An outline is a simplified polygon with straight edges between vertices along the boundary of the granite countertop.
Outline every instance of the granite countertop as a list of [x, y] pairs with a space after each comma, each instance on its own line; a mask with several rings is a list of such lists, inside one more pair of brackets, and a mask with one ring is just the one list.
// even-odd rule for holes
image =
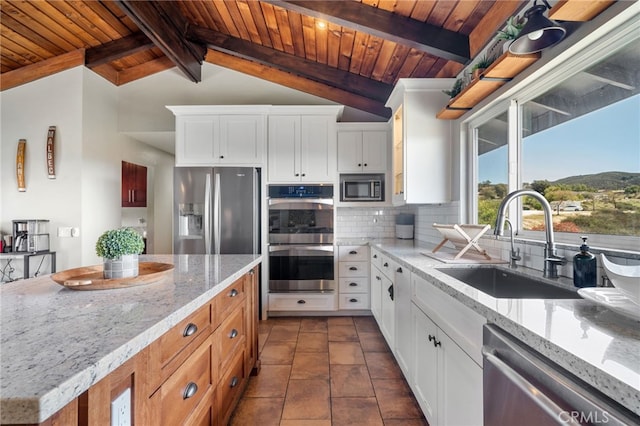
[[[431, 251], [434, 246], [412, 241], [390, 239], [386, 240], [364, 240], [352, 239], [339, 241], [339, 245], [368, 244], [377, 248], [418, 275], [480, 314], [551, 360], [634, 412], [640, 415], [640, 321], [623, 315], [584, 299], [496, 299], [445, 274], [434, 268], [458, 267], [462, 264], [443, 263], [421, 253]], [[520, 267], [515, 271], [541, 278], [542, 272]], [[557, 285], [575, 290], [570, 279], [559, 279]]]
[[198, 309], [248, 271], [262, 261], [262, 255], [150, 255], [140, 257], [141, 261], [171, 263], [176, 266], [168, 279], [150, 285], [111, 290], [91, 291], [75, 291], [62, 287], [46, 276], [0, 285], [0, 423], [38, 423], [45, 420], [154, 341], [176, 324]]

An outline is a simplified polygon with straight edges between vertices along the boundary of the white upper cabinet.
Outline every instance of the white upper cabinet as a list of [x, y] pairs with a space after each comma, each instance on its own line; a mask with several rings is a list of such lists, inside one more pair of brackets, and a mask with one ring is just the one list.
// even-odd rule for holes
[[452, 140], [451, 121], [437, 119], [436, 114], [446, 105], [449, 97], [441, 91], [449, 88], [453, 85], [454, 79], [400, 79], [391, 94], [386, 104], [393, 111], [392, 124], [392, 160], [393, 168], [391, 181], [394, 204], [425, 204], [451, 202], [451, 146]]
[[168, 107], [176, 116], [176, 145], [175, 154], [177, 166], [252, 165], [263, 166], [266, 140], [267, 107], [246, 106], [170, 106]]
[[269, 115], [268, 132], [268, 181], [275, 183], [314, 182], [320, 183], [333, 182], [335, 178], [336, 164], [336, 122], [343, 107], [300, 107], [273, 107]]
[[387, 170], [387, 156], [389, 132], [387, 123], [338, 123], [338, 172], [343, 173], [385, 173]]

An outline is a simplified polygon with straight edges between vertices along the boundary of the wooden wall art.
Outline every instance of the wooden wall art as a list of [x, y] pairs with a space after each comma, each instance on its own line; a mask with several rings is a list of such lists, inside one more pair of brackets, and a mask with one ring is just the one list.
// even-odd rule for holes
[[26, 192], [25, 173], [25, 165], [26, 143], [26, 139], [20, 139], [18, 143], [16, 162], [16, 172], [18, 188], [18, 191], [22, 192]]
[[55, 179], [55, 146], [54, 144], [55, 140], [56, 126], [49, 126], [46, 145], [46, 151], [47, 171], [49, 179]]

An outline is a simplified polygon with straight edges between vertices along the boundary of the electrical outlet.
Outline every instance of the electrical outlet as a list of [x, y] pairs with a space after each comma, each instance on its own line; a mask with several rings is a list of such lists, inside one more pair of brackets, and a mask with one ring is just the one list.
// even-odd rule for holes
[[128, 388], [123, 392], [111, 402], [111, 426], [131, 426], [131, 388]]

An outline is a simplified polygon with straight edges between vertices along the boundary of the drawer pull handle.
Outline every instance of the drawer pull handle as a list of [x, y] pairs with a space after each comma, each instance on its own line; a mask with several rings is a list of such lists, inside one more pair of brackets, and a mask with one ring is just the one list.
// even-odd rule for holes
[[239, 381], [238, 377], [234, 376], [231, 380], [230, 384], [230, 388], [233, 388], [238, 385]]
[[348, 286], [355, 287], [358, 285], [356, 282], [352, 282], [348, 284], [350, 285]]
[[190, 323], [185, 327], [185, 328], [183, 332], [183, 337], [188, 337], [193, 335], [197, 332], [198, 328], [196, 324]]
[[358, 302], [358, 299], [353, 298], [349, 300], [351, 303], [355, 303]]
[[234, 290], [233, 288], [229, 294], [229, 297], [235, 297], [239, 294], [237, 290], [234, 287]]
[[354, 266], [350, 266], [352, 267], [349, 267], [349, 270], [353, 271], [357, 271], [358, 269], [358, 268]]
[[383, 265], [384, 267], [388, 267], [388, 263], [386, 261]]
[[196, 383], [192, 382], [190, 382], [186, 387], [183, 393], [183, 398], [184, 400], [188, 399], [192, 397], [197, 393], [198, 387]]
[[377, 255], [375, 253], [373, 256], [374, 259], [377, 259]]
[[229, 338], [232, 339], [238, 336], [238, 331], [236, 329], [232, 329], [229, 335]]
[[358, 254], [359, 253], [355, 250], [352, 250], [348, 253], [354, 255]]
[[434, 347], [442, 346], [440, 341], [437, 341], [436, 336], [430, 335], [429, 333], [428, 338], [431, 343], [432, 340]]
[[396, 272], [401, 273], [403, 273], [403, 271], [401, 267], [398, 267], [396, 271]]
[[380, 280], [382, 279], [378, 276], [376, 276], [377, 281], [378, 280]]
[[298, 300], [297, 303], [300, 304], [304, 304], [307, 302], [304, 300]]
[[392, 284], [388, 289], [389, 296], [392, 302], [394, 299], [394, 288]]

